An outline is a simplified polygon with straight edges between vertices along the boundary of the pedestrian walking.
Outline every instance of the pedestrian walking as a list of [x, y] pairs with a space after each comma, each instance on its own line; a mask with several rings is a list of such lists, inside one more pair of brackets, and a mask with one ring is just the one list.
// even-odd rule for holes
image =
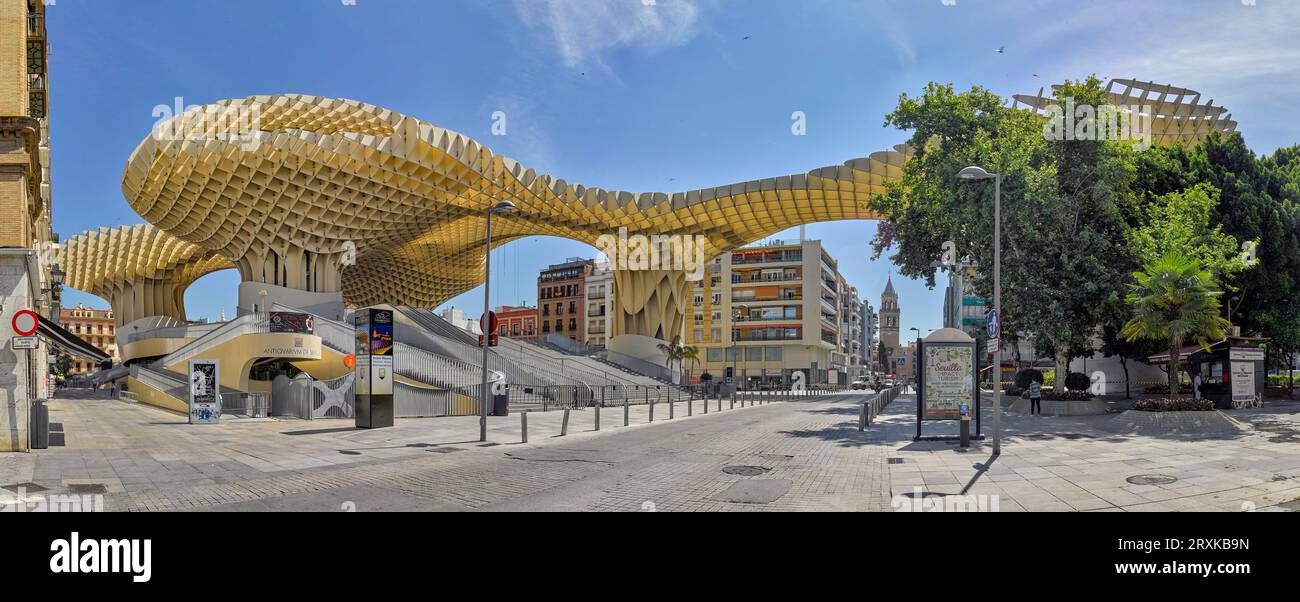
[[1031, 414], [1037, 414], [1041, 415], [1041, 384], [1036, 380], [1031, 380], [1028, 390], [1031, 403]]
[[1201, 399], [1201, 393], [1202, 379], [1201, 374], [1198, 372], [1193, 375], [1193, 387], [1194, 399], [1199, 400]]

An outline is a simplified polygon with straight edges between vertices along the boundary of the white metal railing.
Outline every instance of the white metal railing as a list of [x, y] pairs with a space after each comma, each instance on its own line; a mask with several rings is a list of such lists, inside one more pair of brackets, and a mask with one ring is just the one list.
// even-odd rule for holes
[[163, 367], [184, 362], [218, 345], [243, 335], [269, 332], [269, 313], [259, 312], [244, 315], [223, 324], [220, 328], [216, 329], [155, 362], [154, 366]]
[[128, 344], [142, 340], [156, 338], [199, 338], [223, 326], [227, 322], [216, 322], [214, 323], [181, 325], [155, 328], [148, 330], [127, 334], [125, 339]]

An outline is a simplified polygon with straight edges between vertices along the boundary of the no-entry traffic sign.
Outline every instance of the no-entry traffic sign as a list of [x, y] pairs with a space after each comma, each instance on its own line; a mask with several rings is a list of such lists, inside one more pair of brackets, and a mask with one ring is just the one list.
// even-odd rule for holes
[[24, 337], [31, 336], [37, 332], [39, 324], [39, 316], [32, 310], [25, 309], [15, 312], [11, 324], [14, 334]]
[[489, 311], [480, 318], [480, 327], [483, 333], [492, 333], [496, 331], [499, 324], [499, 320], [497, 314], [493, 311]]

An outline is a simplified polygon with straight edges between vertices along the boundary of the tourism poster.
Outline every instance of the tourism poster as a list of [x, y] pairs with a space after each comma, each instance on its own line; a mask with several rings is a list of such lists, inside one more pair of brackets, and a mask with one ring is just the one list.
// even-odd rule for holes
[[975, 408], [972, 348], [968, 345], [952, 345], [930, 344], [924, 346], [924, 365], [923, 420], [953, 420], [960, 419], [960, 409], [963, 404]]

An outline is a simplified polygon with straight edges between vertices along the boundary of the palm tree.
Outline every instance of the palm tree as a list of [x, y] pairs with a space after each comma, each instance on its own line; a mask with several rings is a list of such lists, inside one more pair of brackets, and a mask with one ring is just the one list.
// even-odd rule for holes
[[680, 363], [683, 357], [683, 352], [684, 348], [681, 344], [681, 340], [680, 336], [675, 336], [671, 342], [667, 343], [661, 343], [657, 344], [658, 349], [666, 355], [667, 365], [667, 369], [671, 372], [675, 362]]
[[1223, 339], [1231, 323], [1220, 316], [1219, 299], [1220, 293], [1213, 276], [1196, 261], [1176, 251], [1171, 251], [1144, 266], [1144, 270], [1133, 274], [1135, 281], [1129, 285], [1130, 291], [1126, 298], [1134, 313], [1133, 318], [1125, 324], [1120, 336], [1131, 342], [1144, 338], [1167, 340], [1170, 357], [1168, 380], [1171, 397], [1178, 397], [1179, 365], [1182, 345], [1188, 341], [1194, 341], [1208, 350], [1209, 341]]
[[[693, 367], [697, 367], [700, 360], [700, 349], [695, 346], [684, 346], [681, 350], [679, 360], [684, 364], [688, 360]], [[685, 366], [683, 365], [683, 384], [689, 384], [689, 372], [685, 371]]]

